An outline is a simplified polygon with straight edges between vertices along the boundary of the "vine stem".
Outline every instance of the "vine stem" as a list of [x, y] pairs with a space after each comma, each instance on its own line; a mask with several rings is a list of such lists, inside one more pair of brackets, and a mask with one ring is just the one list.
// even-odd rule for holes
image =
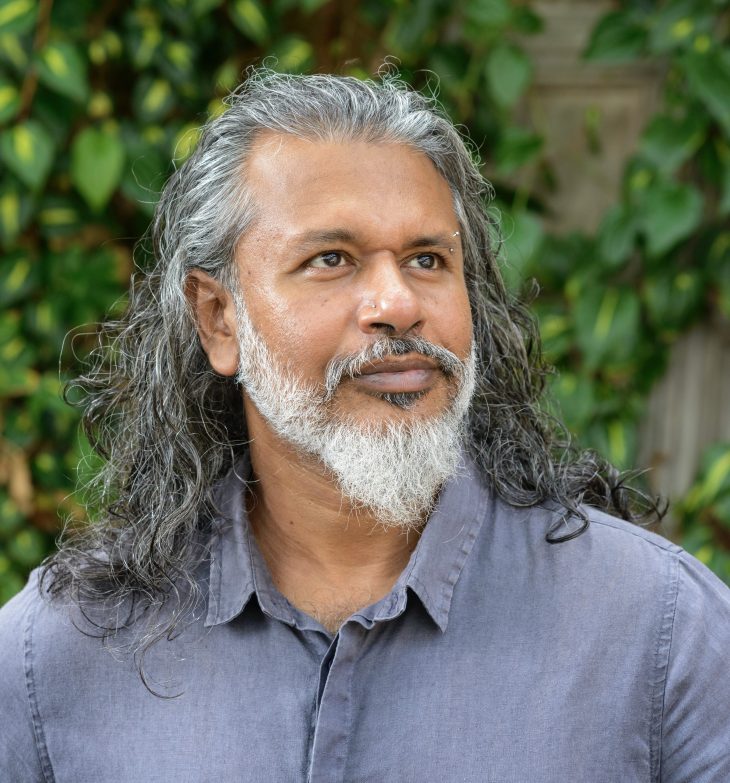
[[[32, 49], [31, 57], [46, 45], [50, 28], [51, 13], [53, 5], [53, 0], [40, 0], [37, 24]], [[19, 114], [19, 120], [26, 119], [31, 109], [38, 83], [37, 67], [31, 62], [23, 81], [21, 89], [21, 106]]]

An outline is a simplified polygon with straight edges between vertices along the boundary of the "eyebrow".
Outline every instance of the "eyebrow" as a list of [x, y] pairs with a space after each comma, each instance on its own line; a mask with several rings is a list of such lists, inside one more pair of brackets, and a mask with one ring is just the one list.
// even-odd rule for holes
[[[358, 235], [346, 228], [334, 228], [330, 229], [309, 231], [294, 237], [294, 242], [299, 246], [306, 247], [332, 243], [343, 243], [358, 244]], [[454, 243], [456, 236], [446, 234], [435, 234], [418, 236], [406, 242], [402, 249], [408, 250], [420, 247], [427, 247], [431, 246], [446, 247]]]

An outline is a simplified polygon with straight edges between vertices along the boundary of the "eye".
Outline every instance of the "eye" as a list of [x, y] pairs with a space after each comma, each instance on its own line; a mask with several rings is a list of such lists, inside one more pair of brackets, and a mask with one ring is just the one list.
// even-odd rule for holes
[[307, 266], [314, 268], [325, 269], [330, 269], [340, 267], [346, 265], [346, 260], [343, 253], [336, 251], [327, 251], [329, 252], [319, 253], [307, 262]]
[[442, 263], [442, 259], [438, 255], [431, 253], [422, 253], [411, 258], [406, 262], [406, 266], [426, 270], [434, 270], [440, 267]]

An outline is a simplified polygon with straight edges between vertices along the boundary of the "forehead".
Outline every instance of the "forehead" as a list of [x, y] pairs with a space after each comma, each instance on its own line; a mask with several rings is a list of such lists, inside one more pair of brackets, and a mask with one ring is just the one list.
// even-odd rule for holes
[[419, 231], [452, 230], [457, 227], [450, 187], [426, 155], [404, 144], [357, 141], [322, 141], [303, 139], [289, 135], [265, 133], [255, 142], [244, 173], [256, 208], [258, 225], [280, 234], [337, 224], [367, 231], [396, 235]]

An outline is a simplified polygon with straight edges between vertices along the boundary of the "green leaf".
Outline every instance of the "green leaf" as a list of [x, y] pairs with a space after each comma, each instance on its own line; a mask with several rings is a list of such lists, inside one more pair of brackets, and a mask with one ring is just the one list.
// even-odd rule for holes
[[53, 91], [68, 97], [78, 102], [83, 102], [87, 99], [89, 90], [87, 80], [85, 63], [78, 51], [72, 44], [65, 42], [58, 42], [47, 45], [39, 54], [37, 60], [38, 73], [40, 82]]
[[65, 150], [68, 136], [72, 125], [78, 123], [80, 106], [60, 94], [45, 90], [41, 90], [35, 94], [33, 102], [33, 116], [45, 129], [54, 141], [54, 145], [57, 150]]
[[[64, 337], [68, 320], [68, 313], [64, 303], [55, 298], [49, 301], [48, 298], [38, 301], [33, 307], [26, 310], [24, 314], [24, 327], [26, 332], [32, 340], [45, 345], [53, 345], [54, 354], [58, 355], [58, 348]], [[31, 413], [26, 406], [25, 411]]]
[[299, 6], [305, 13], [310, 14], [314, 12], [324, 5], [329, 1], [327, 0], [300, 0]]
[[594, 384], [591, 379], [584, 375], [578, 375], [568, 371], [564, 371], [554, 378], [550, 385], [550, 397], [555, 414], [563, 421], [571, 432], [583, 432], [594, 415], [596, 405], [594, 389]]
[[610, 209], [603, 219], [598, 232], [597, 247], [600, 257], [612, 268], [619, 267], [626, 261], [633, 250], [638, 232], [638, 223], [633, 212], [623, 204], [619, 204]]
[[643, 289], [643, 295], [651, 321], [661, 333], [674, 337], [684, 328], [701, 312], [705, 287], [704, 277], [693, 268], [676, 273], [651, 275], [646, 278]]
[[26, 252], [18, 251], [4, 255], [0, 260], [0, 305], [4, 307], [21, 300], [37, 285], [37, 269]]
[[699, 3], [695, 0], [675, 0], [661, 6], [655, 10], [651, 17], [651, 24], [649, 44], [652, 52], [658, 54], [664, 54], [689, 47], [700, 33], [712, 32], [712, 14], [707, 12], [706, 3]]
[[533, 35], [541, 32], [544, 28], [544, 23], [541, 17], [533, 10], [527, 6], [521, 5], [512, 5], [512, 16], [511, 23], [514, 30], [520, 33], [528, 35]]
[[595, 261], [596, 253], [594, 243], [586, 235], [576, 233], [559, 235], [547, 233], [540, 248], [538, 277], [541, 285], [545, 285], [550, 292], [562, 292], [567, 280], [577, 272], [592, 271], [597, 265]]
[[512, 9], [508, 0], [470, 0], [465, 5], [465, 15], [468, 22], [479, 28], [502, 28], [508, 25], [510, 21], [512, 13]]
[[660, 115], [654, 118], [643, 133], [640, 147], [642, 154], [659, 169], [666, 173], [672, 173], [694, 153], [705, 139], [706, 131], [706, 124], [701, 116], [690, 114], [683, 119], [678, 119], [665, 115]]
[[9, 560], [0, 554], [0, 607], [8, 601], [22, 589], [26, 580], [13, 570]]
[[615, 62], [624, 62], [636, 59], [640, 54], [646, 41], [646, 31], [635, 22], [631, 13], [624, 11], [617, 11], [605, 14], [593, 30], [584, 57], [592, 61]]
[[586, 368], [594, 370], [607, 365], [621, 365], [631, 358], [635, 351], [640, 332], [640, 306], [637, 294], [629, 288], [609, 287], [586, 287], [577, 298], [574, 305], [574, 315], [577, 341], [582, 351]]
[[268, 23], [261, 3], [256, 0], [235, 0], [229, 10], [233, 23], [247, 36], [258, 45], [263, 45], [267, 42], [269, 35]]
[[407, 4], [394, 4], [393, 10], [389, 16], [383, 35], [383, 43], [388, 51], [399, 57], [411, 59], [429, 51], [436, 41], [437, 37], [437, 27], [435, 13], [436, 0], [415, 0]]
[[133, 102], [136, 112], [141, 119], [148, 122], [158, 120], [165, 116], [173, 106], [175, 101], [175, 96], [169, 82], [165, 79], [146, 76], [139, 81], [135, 87], [133, 94]]
[[[145, 19], [141, 27], [132, 31], [129, 45], [132, 63], [136, 68], [143, 69], [149, 66], [156, 54], [163, 40], [163, 37], [157, 22], [145, 15]], [[106, 57], [105, 50], [100, 50], [97, 57]]]
[[714, 502], [722, 496], [730, 492], [730, 444], [719, 444], [709, 448], [703, 455], [701, 460], [700, 477], [686, 498], [686, 506], [688, 510], [699, 510]]
[[499, 174], [508, 175], [529, 162], [539, 154], [543, 147], [544, 142], [543, 138], [525, 129], [514, 126], [507, 126], [497, 145], [495, 152], [495, 160]]
[[13, 33], [25, 33], [31, 30], [35, 25], [38, 8], [38, 3], [34, 0], [0, 0], [0, 34]]
[[703, 200], [698, 190], [692, 186], [683, 184], [659, 181], [652, 184], [646, 191], [643, 203], [641, 223], [647, 242], [647, 250], [651, 256], [658, 256], [668, 251], [681, 240], [690, 235], [699, 224], [702, 216]]
[[45, 237], [52, 237], [63, 236], [77, 232], [82, 227], [81, 217], [75, 204], [71, 199], [58, 196], [48, 195], [43, 201], [38, 213], [38, 222]]
[[451, 95], [461, 95], [463, 91], [463, 85], [465, 74], [468, 70], [470, 58], [464, 47], [452, 44], [442, 44], [434, 47], [428, 54], [428, 66], [438, 77], [444, 93]]
[[0, 76], [0, 123], [4, 123], [13, 118], [17, 113], [20, 107], [20, 93], [16, 86], [8, 80]]
[[41, 533], [33, 528], [28, 527], [20, 531], [8, 542], [7, 551], [11, 559], [15, 562], [27, 568], [37, 565], [46, 554], [46, 543], [44, 538]]
[[722, 162], [721, 196], [718, 207], [719, 213], [722, 217], [730, 214], [730, 155], [726, 155]]
[[194, 123], [190, 123], [181, 127], [175, 135], [172, 145], [173, 153], [172, 157], [176, 165], [179, 165], [187, 159], [193, 152], [200, 138], [201, 133], [201, 129], [199, 125]]
[[559, 312], [555, 312], [554, 305], [550, 308], [543, 307], [538, 309], [540, 331], [544, 355], [550, 363], [554, 362], [569, 352], [573, 339], [571, 320], [565, 315]]
[[279, 71], [289, 73], [298, 73], [308, 70], [311, 65], [313, 58], [313, 50], [311, 45], [303, 39], [295, 36], [291, 36], [285, 38], [274, 46], [271, 51], [276, 61], [274, 68]]
[[241, 76], [239, 64], [235, 58], [229, 58], [219, 65], [214, 73], [213, 80], [218, 94], [224, 94], [230, 92], [239, 83]]
[[18, 73], [22, 73], [27, 66], [29, 59], [19, 35], [5, 33], [5, 34], [0, 33], [0, 60], [4, 61], [13, 66]]
[[19, 409], [16, 407], [5, 407], [3, 429], [5, 438], [21, 448], [26, 449], [36, 440], [36, 428], [24, 405]]
[[164, 184], [167, 161], [155, 150], [149, 146], [145, 149], [130, 155], [131, 162], [124, 174], [121, 186], [122, 191], [126, 197], [148, 216], [152, 215]]
[[[24, 518], [17, 506], [4, 492], [0, 492], [0, 540], [6, 540], [11, 536], [18, 532], [23, 526]], [[2, 572], [2, 565], [0, 565], [0, 575]]]
[[38, 380], [38, 375], [32, 367], [35, 359], [35, 353], [21, 331], [18, 313], [14, 311], [6, 311], [0, 318], [0, 365], [4, 369], [0, 374], [0, 396], [12, 396], [26, 394], [36, 387]]
[[730, 231], [720, 231], [711, 244], [708, 257], [711, 280], [715, 292], [717, 308], [726, 319], [730, 320]]
[[181, 41], [170, 41], [163, 48], [163, 57], [162, 64], [165, 68], [165, 72], [175, 83], [186, 77], [191, 73], [195, 65], [195, 51], [191, 45]]
[[730, 135], [730, 54], [712, 50], [704, 54], [693, 52], [687, 54], [680, 62], [690, 87], [705, 105], [707, 109], [723, 127], [726, 133]]
[[124, 147], [117, 131], [87, 128], [77, 135], [72, 145], [71, 154], [71, 177], [75, 186], [85, 200], [94, 211], [99, 212], [106, 204], [119, 183], [123, 169], [125, 157]]
[[630, 469], [634, 464], [637, 443], [636, 426], [632, 421], [616, 418], [594, 423], [586, 432], [586, 444], [607, 457], [610, 462], [620, 469]]
[[539, 250], [543, 237], [543, 231], [540, 221], [535, 215], [525, 211], [518, 211], [513, 213], [505, 215], [503, 219], [503, 233], [504, 231], [502, 273], [506, 283], [511, 290], [517, 291], [530, 273], [530, 267]]
[[194, 16], [198, 18], [205, 16], [222, 4], [223, 0], [191, 0], [190, 3], [191, 10]]
[[16, 185], [7, 183], [0, 188], [0, 238], [4, 247], [9, 247], [27, 224], [32, 212], [32, 203], [25, 192], [21, 193]]
[[25, 184], [32, 189], [39, 189], [45, 182], [53, 162], [53, 142], [47, 131], [36, 120], [28, 120], [4, 132], [0, 140], [0, 154], [10, 170]]
[[713, 515], [723, 526], [726, 530], [730, 531], [730, 494], [728, 494], [723, 497], [719, 498], [712, 506]]
[[532, 72], [532, 67], [530, 61], [522, 50], [515, 46], [504, 43], [494, 48], [487, 59], [486, 68], [487, 81], [492, 95], [497, 104], [506, 107], [511, 107], [521, 96], [529, 84]]

